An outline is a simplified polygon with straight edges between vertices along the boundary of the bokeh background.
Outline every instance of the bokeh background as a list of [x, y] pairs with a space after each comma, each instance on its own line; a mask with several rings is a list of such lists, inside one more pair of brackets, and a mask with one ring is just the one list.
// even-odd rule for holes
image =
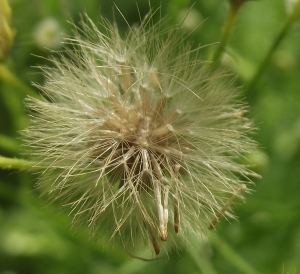
[[[174, 273], [300, 273], [300, 20], [294, 24], [272, 57], [259, 82], [249, 91], [244, 88], [263, 59], [289, 14], [285, 0], [261, 0], [247, 2], [241, 9], [225, 55], [221, 62], [223, 66], [237, 75], [236, 85], [241, 87], [242, 96], [250, 106], [248, 115], [253, 118], [258, 128], [255, 138], [261, 146], [258, 153], [251, 155], [253, 167], [263, 178], [254, 180], [253, 193], [246, 195], [246, 202], [237, 201], [234, 206], [238, 221], [220, 221], [215, 232], [210, 232], [208, 240], [195, 239], [193, 246], [169, 253], [169, 257], [153, 262], [146, 262], [130, 258], [122, 249], [103, 246], [104, 239], [91, 237], [88, 232], [79, 227], [70, 230], [71, 217], [46, 205], [34, 188], [36, 177], [26, 171], [0, 170], [0, 274], [44, 274], [61, 273], [65, 274], [98, 273]], [[77, 24], [81, 14], [86, 13], [97, 23], [100, 16], [117, 21], [122, 33], [128, 28], [113, 3], [120, 9], [130, 25], [140, 22], [137, 6], [143, 16], [150, 10], [148, 0], [91, 0], [87, 1], [73, 0], [10, 0], [13, 13], [13, 26], [16, 31], [15, 44], [5, 64], [28, 86], [33, 82], [43, 83], [43, 77], [35, 66], [47, 64], [47, 59], [53, 50], [59, 50], [63, 37], [72, 35], [71, 21]], [[226, 0], [171, 0], [167, 1], [151, 0], [151, 5], [154, 9], [163, 6], [154, 20], [161, 16], [168, 18], [167, 25], [179, 24], [189, 10], [188, 16], [181, 26], [183, 33], [189, 34], [187, 39], [195, 46], [211, 44], [203, 49], [203, 60], [207, 59], [216, 46], [220, 38], [228, 4]], [[0, 79], [0, 155], [11, 157], [22, 157], [22, 149], [19, 131], [27, 125], [28, 119], [24, 105], [24, 94]]]

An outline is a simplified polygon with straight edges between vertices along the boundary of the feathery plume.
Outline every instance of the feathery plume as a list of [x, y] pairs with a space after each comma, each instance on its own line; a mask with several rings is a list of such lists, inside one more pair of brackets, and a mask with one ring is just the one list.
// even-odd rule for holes
[[249, 181], [247, 168], [235, 161], [238, 156], [253, 149], [256, 144], [246, 135], [253, 130], [251, 122], [243, 116], [246, 107], [238, 98], [230, 76], [220, 72], [209, 72], [205, 63], [199, 58], [200, 48], [193, 50], [186, 44], [175, 27], [162, 32], [162, 23], [154, 24], [150, 13], [138, 27], [130, 28], [125, 38], [121, 38], [117, 28], [102, 18], [102, 33], [89, 18], [85, 19], [81, 29], [77, 28], [76, 37], [68, 40], [65, 52], [52, 60], [54, 67], [42, 68], [46, 79], [45, 84], [36, 86], [43, 92], [43, 100], [30, 98], [26, 101], [31, 113], [31, 125], [24, 132], [26, 144], [31, 148], [29, 158], [39, 163], [35, 166], [41, 171], [39, 185], [51, 198], [69, 206], [75, 221], [86, 223], [96, 234], [107, 233], [113, 239], [120, 239], [126, 249], [137, 249], [148, 244], [153, 246], [155, 253], [159, 255], [162, 242], [176, 242], [178, 237], [188, 238], [189, 232], [201, 236], [207, 229], [213, 218], [215, 225], [221, 213], [231, 216], [221, 210], [231, 195], [237, 196]]

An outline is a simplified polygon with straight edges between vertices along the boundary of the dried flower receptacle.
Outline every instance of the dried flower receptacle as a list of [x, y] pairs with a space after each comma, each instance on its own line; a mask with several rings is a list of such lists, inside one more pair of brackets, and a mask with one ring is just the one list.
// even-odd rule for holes
[[120, 239], [125, 247], [135, 249], [148, 244], [152, 245], [157, 255], [163, 242], [176, 242], [178, 235], [187, 239], [189, 233], [202, 234], [226, 202], [229, 195], [238, 195], [237, 191], [247, 182], [250, 172], [243, 166], [235, 161], [236, 157], [254, 148], [255, 144], [246, 134], [253, 129], [249, 120], [241, 115], [245, 110], [244, 105], [236, 99], [236, 91], [232, 86], [230, 77], [220, 72], [209, 73], [201, 60], [195, 58], [198, 48], [193, 56], [189, 46], [182, 43], [182, 39], [175, 29], [171, 29], [164, 41], [161, 23], [153, 26], [151, 16], [145, 18], [140, 27], [130, 29], [125, 39], [120, 37], [117, 29], [103, 19], [104, 33], [99, 31], [88, 18], [76, 38], [70, 40], [69, 56], [52, 60], [56, 68], [42, 68], [46, 77], [46, 83], [38, 87], [46, 94], [47, 100], [28, 99], [27, 105], [32, 111], [31, 126], [24, 132], [27, 144], [31, 149], [30, 158], [40, 161], [37, 165], [41, 171], [40, 186], [54, 199], [71, 208], [75, 221], [87, 223], [95, 233], [109, 234], [112, 239]]

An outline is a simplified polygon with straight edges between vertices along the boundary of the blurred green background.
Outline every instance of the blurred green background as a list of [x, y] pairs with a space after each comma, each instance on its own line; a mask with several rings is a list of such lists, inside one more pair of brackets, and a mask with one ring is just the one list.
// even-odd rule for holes
[[[152, 262], [144, 262], [130, 258], [123, 250], [102, 245], [104, 239], [94, 239], [82, 228], [70, 230], [70, 217], [47, 206], [34, 188], [36, 177], [25, 171], [0, 170], [0, 274], [105, 273], [231, 273], [300, 273], [300, 20], [294, 24], [273, 56], [266, 70], [257, 84], [246, 93], [244, 88], [263, 59], [288, 15], [285, 0], [262, 0], [247, 2], [241, 9], [222, 64], [237, 75], [236, 85], [241, 86], [242, 97], [250, 104], [249, 116], [253, 118], [259, 130], [255, 136], [260, 145], [260, 152], [252, 156], [256, 171], [264, 178], [255, 180], [252, 194], [246, 194], [246, 203], [238, 202], [234, 206], [238, 221], [220, 221], [216, 231], [210, 232], [211, 239], [207, 241], [195, 240], [195, 246], [171, 252], [167, 258]], [[78, 0], [10, 0], [13, 13], [13, 26], [17, 32], [14, 46], [5, 64], [28, 86], [33, 82], [43, 83], [43, 77], [35, 66], [47, 64], [47, 60], [36, 56], [50, 57], [51, 50], [58, 50], [63, 36], [72, 36], [72, 26], [67, 21], [79, 22], [81, 14], [86, 12], [96, 23], [100, 15], [117, 22], [122, 32], [126, 30], [126, 24], [114, 6], [114, 1], [130, 24], [139, 23], [138, 7], [143, 16], [149, 11], [148, 0], [97, 0], [82, 1]], [[154, 9], [162, 5], [161, 16], [169, 18], [168, 24], [172, 25], [180, 22], [190, 8], [189, 14], [182, 26], [182, 32], [189, 34], [188, 39], [194, 46], [212, 44], [203, 49], [203, 60], [215, 49], [220, 38], [228, 4], [226, 0], [171, 0], [167, 1], [151, 0], [151, 5]], [[6, 83], [0, 80], [0, 155], [10, 157], [22, 157], [22, 148], [18, 131], [26, 127], [28, 120], [23, 104], [25, 95]]]

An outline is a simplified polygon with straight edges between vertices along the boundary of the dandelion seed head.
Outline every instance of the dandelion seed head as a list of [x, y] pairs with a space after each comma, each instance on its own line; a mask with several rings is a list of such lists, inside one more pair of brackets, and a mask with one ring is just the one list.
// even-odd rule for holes
[[40, 171], [39, 185], [50, 197], [68, 207], [76, 222], [87, 224], [95, 235], [109, 235], [109, 240], [119, 239], [126, 249], [137, 249], [146, 245], [153, 246], [155, 253], [159, 253], [162, 242], [177, 242], [179, 237], [186, 239], [191, 232], [199, 236], [206, 231], [211, 220], [216, 216], [229, 197], [249, 181], [251, 172], [235, 161], [237, 157], [255, 148], [255, 143], [246, 135], [253, 130], [251, 122], [242, 115], [246, 109], [243, 103], [237, 99], [237, 90], [233, 87], [231, 77], [222, 72], [209, 72], [205, 64], [199, 57], [200, 49], [192, 50], [175, 28], [163, 30], [162, 23], [154, 24], [150, 15], [142, 21], [140, 26], [130, 28], [125, 38], [121, 38], [117, 28], [103, 18], [101, 32], [87, 16], [81, 28], [77, 28], [75, 38], [68, 40], [65, 52], [52, 59], [54, 67], [42, 68], [46, 80], [44, 85], [37, 85], [44, 95], [42, 100], [28, 98], [27, 105], [31, 111], [31, 125], [24, 132], [26, 144], [31, 148], [29, 156], [38, 162], [37, 167]]

